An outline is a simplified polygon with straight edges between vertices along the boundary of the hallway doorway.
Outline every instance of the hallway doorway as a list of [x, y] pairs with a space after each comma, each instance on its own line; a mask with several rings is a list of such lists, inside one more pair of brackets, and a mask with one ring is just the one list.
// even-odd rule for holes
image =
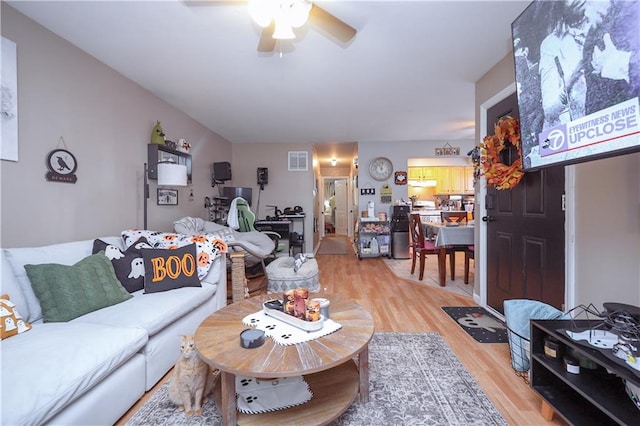
[[348, 192], [349, 181], [347, 177], [323, 177], [323, 218], [325, 235], [333, 233], [341, 235], [348, 235]]

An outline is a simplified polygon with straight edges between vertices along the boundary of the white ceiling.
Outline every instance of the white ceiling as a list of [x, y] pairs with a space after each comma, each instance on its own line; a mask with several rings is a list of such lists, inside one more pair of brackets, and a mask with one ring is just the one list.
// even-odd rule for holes
[[357, 29], [358, 33], [347, 46], [333, 40], [312, 27], [306, 26], [297, 31], [297, 40], [276, 45], [276, 54], [261, 54], [256, 51], [261, 29], [250, 20], [245, 1], [7, 1], [10, 5], [160, 97], [233, 143], [290, 142], [310, 142], [318, 144], [319, 153], [343, 142], [436, 140], [445, 141], [474, 139], [474, 83], [511, 50], [510, 24], [530, 2], [526, 1], [316, 1], [318, 5]]

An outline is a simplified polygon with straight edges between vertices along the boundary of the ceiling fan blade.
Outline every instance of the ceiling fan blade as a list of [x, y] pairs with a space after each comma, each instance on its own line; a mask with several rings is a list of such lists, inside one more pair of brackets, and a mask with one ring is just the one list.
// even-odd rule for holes
[[246, 0], [181, 0], [187, 7], [207, 7], [220, 6], [237, 5], [241, 4], [246, 3]]
[[328, 12], [312, 3], [312, 7], [309, 13], [309, 22], [325, 31], [342, 42], [346, 43], [352, 39], [356, 34], [357, 30]]
[[272, 36], [274, 32], [275, 28], [275, 23], [272, 21], [269, 26], [264, 28], [261, 34], [257, 50], [259, 52], [271, 52], [275, 49], [276, 40]]

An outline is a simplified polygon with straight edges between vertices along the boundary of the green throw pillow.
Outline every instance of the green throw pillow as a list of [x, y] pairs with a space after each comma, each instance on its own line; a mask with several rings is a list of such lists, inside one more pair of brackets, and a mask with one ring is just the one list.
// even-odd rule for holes
[[33, 288], [42, 308], [44, 322], [65, 322], [90, 312], [122, 302], [132, 297], [117, 279], [111, 262], [102, 251], [82, 260], [71, 266], [56, 264], [26, 265], [24, 266]]

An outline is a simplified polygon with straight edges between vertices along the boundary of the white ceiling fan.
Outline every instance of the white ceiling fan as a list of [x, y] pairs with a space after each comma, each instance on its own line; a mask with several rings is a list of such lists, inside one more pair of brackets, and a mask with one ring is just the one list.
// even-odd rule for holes
[[[277, 40], [294, 39], [296, 36], [292, 28], [298, 28], [308, 23], [330, 36], [343, 43], [348, 43], [356, 34], [357, 30], [309, 0], [247, 0], [250, 15], [256, 24], [263, 28], [258, 44], [257, 51], [269, 53], [274, 51]], [[185, 3], [191, 6], [209, 6], [215, 4], [230, 3], [225, 1], [218, 2], [185, 0]], [[237, 4], [238, 0], [231, 2]]]
[[300, 27], [308, 21], [312, 24], [320, 28], [343, 43], [350, 41], [356, 35], [356, 29], [310, 1], [306, 0], [249, 0], [249, 12], [256, 23], [264, 28], [260, 38], [257, 51], [262, 52], [272, 52], [278, 39], [294, 39], [295, 35], [292, 29]]

